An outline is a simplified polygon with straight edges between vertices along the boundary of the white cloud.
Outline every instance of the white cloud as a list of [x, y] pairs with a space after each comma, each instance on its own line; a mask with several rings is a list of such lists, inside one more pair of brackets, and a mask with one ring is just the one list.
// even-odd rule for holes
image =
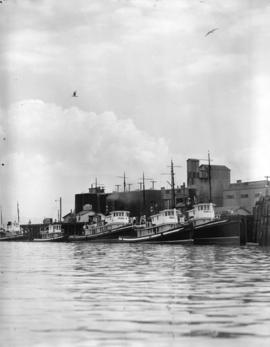
[[[8, 213], [14, 214], [16, 201], [19, 200], [24, 218], [39, 218], [52, 213], [55, 206], [54, 200], [62, 194], [65, 207], [67, 211], [73, 207], [74, 194], [87, 189], [97, 176], [109, 189], [118, 183], [117, 175], [121, 175], [125, 171], [135, 185], [144, 170], [149, 175], [159, 174], [170, 158], [167, 142], [163, 139], [156, 139], [136, 128], [131, 119], [121, 120], [112, 112], [99, 114], [85, 112], [77, 108], [63, 109], [55, 104], [47, 104], [39, 100], [24, 100], [11, 106], [8, 115], [8, 122], [7, 147], [3, 154], [6, 162], [3, 190], [4, 199], [9, 195]], [[14, 211], [10, 211], [13, 207]]]

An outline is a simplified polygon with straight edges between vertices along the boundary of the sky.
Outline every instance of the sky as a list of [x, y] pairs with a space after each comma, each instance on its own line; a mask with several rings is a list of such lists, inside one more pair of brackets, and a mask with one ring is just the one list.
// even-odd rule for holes
[[[125, 173], [132, 189], [138, 189], [143, 172], [147, 178], [157, 181], [155, 187], [168, 186], [169, 177], [160, 173], [168, 173], [171, 159], [175, 164], [175, 178], [177, 186], [186, 181], [186, 159], [191, 158], [206, 159], [209, 150], [214, 165], [226, 165], [231, 171], [231, 181], [263, 180], [270, 172], [269, 152], [270, 106], [269, 90], [270, 86], [270, 2], [266, 0], [78, 0], [4, 0], [0, 6], [0, 160], [2, 164], [0, 170], [0, 203], [5, 221], [16, 218], [18, 201], [22, 222], [40, 222], [45, 217], [57, 218], [60, 196], [63, 201], [63, 215], [74, 208], [74, 194], [86, 192], [96, 179], [108, 191], [116, 190], [115, 185], [124, 183], [121, 177]], [[71, 97], [75, 89], [79, 97]], [[205, 33], [216, 28], [209, 36]], [[152, 184], [148, 179], [146, 188]]]

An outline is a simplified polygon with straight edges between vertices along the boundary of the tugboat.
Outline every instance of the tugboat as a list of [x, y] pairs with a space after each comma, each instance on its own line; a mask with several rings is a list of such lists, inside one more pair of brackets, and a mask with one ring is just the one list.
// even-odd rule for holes
[[150, 216], [150, 221], [142, 226], [134, 226], [137, 233], [136, 237], [119, 237], [119, 242], [137, 243], [140, 242], [152, 242], [175, 243], [193, 243], [192, 230], [189, 224], [185, 222], [185, 217], [181, 214], [175, 209], [168, 209], [161, 211], [157, 214]]
[[188, 211], [188, 219], [192, 222], [194, 231], [193, 238], [194, 236], [194, 244], [217, 244], [240, 245], [241, 239], [241, 222], [240, 218], [228, 219], [224, 219], [219, 217], [215, 215], [214, 204], [212, 203], [201, 203], [193, 206], [192, 210]]
[[241, 219], [236, 217], [237, 218], [221, 218], [215, 214], [214, 206], [215, 206], [212, 202], [211, 170], [211, 165], [210, 154], [208, 151], [208, 170], [209, 192], [209, 203], [203, 203], [195, 204], [191, 210], [187, 211], [188, 215], [188, 220], [192, 222], [194, 230], [194, 244], [207, 244], [236, 245], [240, 245], [242, 239], [241, 230]]
[[27, 240], [28, 236], [27, 233], [26, 235], [18, 222], [13, 222], [9, 221], [7, 224], [6, 228], [5, 230], [2, 226], [0, 229], [0, 241], [23, 241]]
[[0, 237], [0, 241], [26, 241], [28, 238], [28, 234], [24, 232], [23, 228], [20, 225], [19, 203], [17, 201], [17, 221], [11, 222], [10, 220], [7, 224], [6, 228], [3, 227], [2, 214], [2, 208], [1, 211], [1, 218]]
[[129, 211], [113, 211], [103, 218], [100, 214], [96, 215], [91, 222], [87, 223], [83, 226], [83, 230], [82, 235], [73, 235], [69, 236], [69, 241], [88, 241], [95, 242], [102, 241], [113, 242], [117, 242], [119, 236], [128, 235], [134, 233], [133, 224], [131, 220]]
[[40, 232], [40, 238], [34, 238], [33, 241], [36, 242], [59, 242], [66, 241], [67, 239], [66, 234], [65, 236], [64, 231], [62, 228], [62, 224], [60, 223], [52, 223], [41, 227]]

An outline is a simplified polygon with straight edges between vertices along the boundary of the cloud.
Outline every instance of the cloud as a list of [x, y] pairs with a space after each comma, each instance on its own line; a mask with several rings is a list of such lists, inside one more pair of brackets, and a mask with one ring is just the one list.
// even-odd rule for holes
[[[56, 209], [54, 200], [63, 195], [64, 207], [68, 210], [73, 207], [74, 194], [86, 190], [93, 183], [96, 177], [111, 190], [118, 181], [117, 175], [121, 175], [125, 171], [136, 189], [138, 179], [144, 170], [150, 176], [159, 173], [167, 163], [170, 157], [168, 145], [162, 137], [157, 139], [138, 129], [130, 119], [120, 119], [112, 112], [106, 112], [102, 114], [96, 114], [92, 112], [86, 112], [75, 107], [64, 109], [54, 104], [48, 104], [38, 100], [24, 100], [11, 106], [8, 113], [7, 142], [6, 150], [2, 153], [6, 162], [4, 177], [4, 198], [10, 197], [7, 208], [8, 213], [14, 213], [17, 199], [19, 201], [23, 212], [23, 216], [31, 219], [38, 218], [55, 213]], [[10, 211], [12, 207], [14, 211]]]

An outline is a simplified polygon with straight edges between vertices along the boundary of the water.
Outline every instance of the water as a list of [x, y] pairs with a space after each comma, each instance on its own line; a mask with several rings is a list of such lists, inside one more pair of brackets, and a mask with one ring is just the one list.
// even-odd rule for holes
[[0, 345], [5, 346], [210, 346], [260, 346], [270, 346], [270, 251], [257, 247], [184, 246], [178, 245], [140, 244], [136, 245], [118, 244], [60, 243], [56, 244], [22, 243], [7, 243], [1, 242], [0, 250]]

